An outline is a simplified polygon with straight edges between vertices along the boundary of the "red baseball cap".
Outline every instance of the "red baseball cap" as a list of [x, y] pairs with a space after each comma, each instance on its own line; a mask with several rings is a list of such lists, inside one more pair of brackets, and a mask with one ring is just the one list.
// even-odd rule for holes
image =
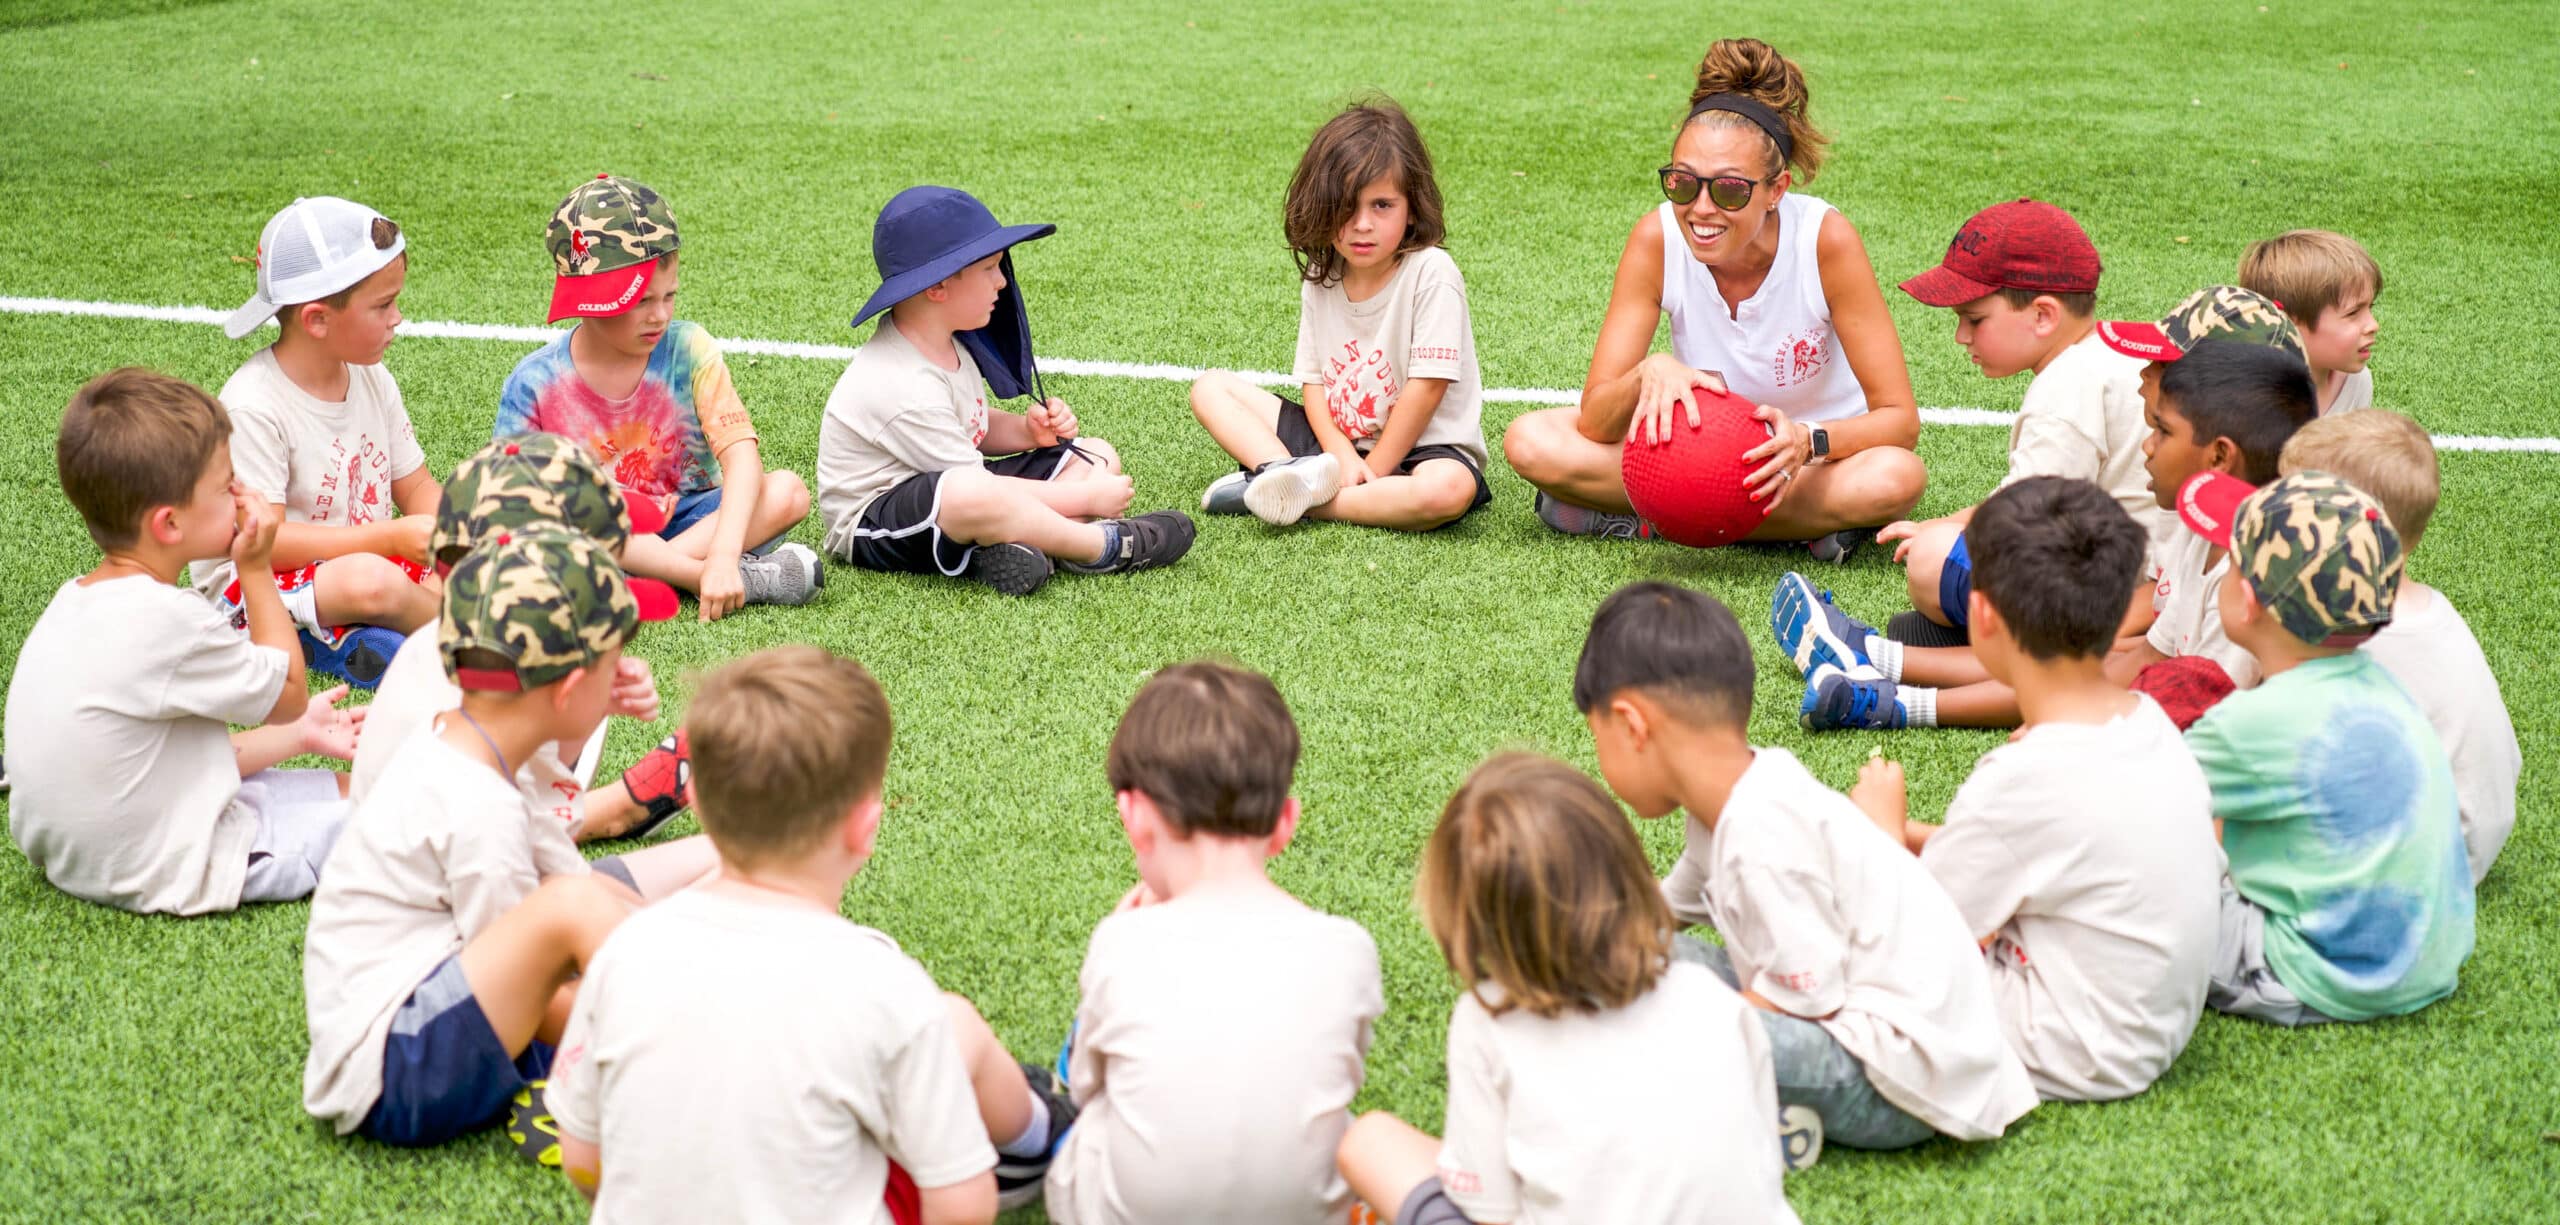
[[2231, 545], [2233, 529], [2240, 506], [2258, 488], [2241, 479], [2216, 470], [2193, 475], [2181, 488], [2177, 500], [2177, 512], [2185, 526], [2217, 547], [2228, 550]]
[[1954, 307], [2006, 288], [2048, 294], [2095, 292], [2102, 272], [2099, 254], [2080, 226], [2065, 210], [2047, 203], [2024, 198], [1987, 207], [1967, 221], [1950, 243], [1941, 264], [1902, 282], [1899, 288], [1921, 302], [1933, 307]]

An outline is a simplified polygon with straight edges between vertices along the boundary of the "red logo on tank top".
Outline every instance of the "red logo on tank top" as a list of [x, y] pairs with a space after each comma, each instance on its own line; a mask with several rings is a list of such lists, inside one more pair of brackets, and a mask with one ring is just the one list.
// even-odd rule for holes
[[1790, 334], [1783, 339], [1773, 362], [1772, 381], [1782, 387], [1808, 382], [1819, 375], [1827, 359], [1828, 330], [1818, 326], [1804, 332]]

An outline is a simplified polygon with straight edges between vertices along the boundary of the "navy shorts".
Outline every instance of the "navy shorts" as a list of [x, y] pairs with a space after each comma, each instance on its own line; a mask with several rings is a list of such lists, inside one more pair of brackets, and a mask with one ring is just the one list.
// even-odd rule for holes
[[1420, 1183], [1409, 1193], [1394, 1219], [1394, 1225], [1473, 1225], [1472, 1221], [1447, 1197], [1441, 1178], [1434, 1176]]
[[661, 538], [672, 540], [718, 511], [722, 497], [722, 489], [715, 488], [701, 492], [679, 495], [669, 515], [667, 525], [656, 534]]
[[[862, 568], [895, 573], [956, 576], [965, 572], [976, 545], [945, 539], [938, 524], [941, 472], [912, 475], [874, 499], [863, 511], [846, 560]], [[1052, 480], [1070, 454], [1081, 454], [1069, 442], [985, 461], [984, 468], [995, 475], [1035, 481]]]
[[421, 1147], [441, 1144], [500, 1120], [514, 1095], [548, 1074], [553, 1048], [536, 1039], [521, 1056], [511, 1056], [504, 1048], [469, 988], [456, 956], [448, 956], [412, 993], [396, 1012], [383, 1054], [381, 1095], [358, 1129], [369, 1138], [396, 1146]]
[[[1412, 447], [1396, 470], [1398, 475], [1411, 475], [1424, 462], [1435, 459], [1453, 460], [1466, 468], [1474, 481], [1475, 495], [1461, 519], [1491, 502], [1489, 484], [1478, 463], [1462, 449], [1443, 444], [1425, 444]], [[1293, 456], [1305, 457], [1323, 454], [1323, 449], [1309, 423], [1305, 406], [1287, 397], [1279, 397], [1281, 404], [1275, 424], [1276, 437]]]
[[1955, 539], [1942, 567], [1938, 583], [1938, 592], [1941, 611], [1947, 622], [1956, 628], [1969, 628], [1969, 596], [1972, 590], [1972, 571], [1966, 534], [1960, 533]]

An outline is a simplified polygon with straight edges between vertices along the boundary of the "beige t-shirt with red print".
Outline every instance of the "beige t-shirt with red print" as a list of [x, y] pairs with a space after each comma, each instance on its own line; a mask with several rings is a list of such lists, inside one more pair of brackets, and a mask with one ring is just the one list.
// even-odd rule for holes
[[1418, 378], [1445, 379], [1449, 385], [1414, 445], [1444, 445], [1460, 449], [1482, 467], [1488, 456], [1481, 425], [1481, 383], [1463, 279], [1446, 251], [1433, 247], [1405, 254], [1385, 287], [1365, 301], [1351, 302], [1340, 283], [1322, 287], [1302, 281], [1302, 308], [1294, 370], [1298, 384], [1325, 386], [1325, 404], [1307, 406], [1310, 412], [1323, 410], [1363, 454], [1373, 447], [1407, 381]]
[[[241, 485], [285, 507], [286, 521], [329, 527], [360, 526], [398, 516], [391, 485], [425, 465], [424, 457], [395, 382], [382, 365], [350, 366], [346, 398], [334, 404], [312, 396], [290, 380], [269, 348], [260, 350], [226, 381], [218, 394], [232, 421], [230, 444], [235, 477]], [[218, 596], [232, 581], [234, 566], [225, 560], [195, 563], [194, 587], [209, 596]]]

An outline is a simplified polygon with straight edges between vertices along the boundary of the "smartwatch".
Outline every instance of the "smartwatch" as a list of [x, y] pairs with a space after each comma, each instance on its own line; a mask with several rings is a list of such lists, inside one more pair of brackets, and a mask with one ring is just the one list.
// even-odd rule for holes
[[1810, 442], [1810, 462], [1817, 463], [1826, 461], [1830, 451], [1830, 442], [1826, 428], [1817, 425], [1808, 427]]

